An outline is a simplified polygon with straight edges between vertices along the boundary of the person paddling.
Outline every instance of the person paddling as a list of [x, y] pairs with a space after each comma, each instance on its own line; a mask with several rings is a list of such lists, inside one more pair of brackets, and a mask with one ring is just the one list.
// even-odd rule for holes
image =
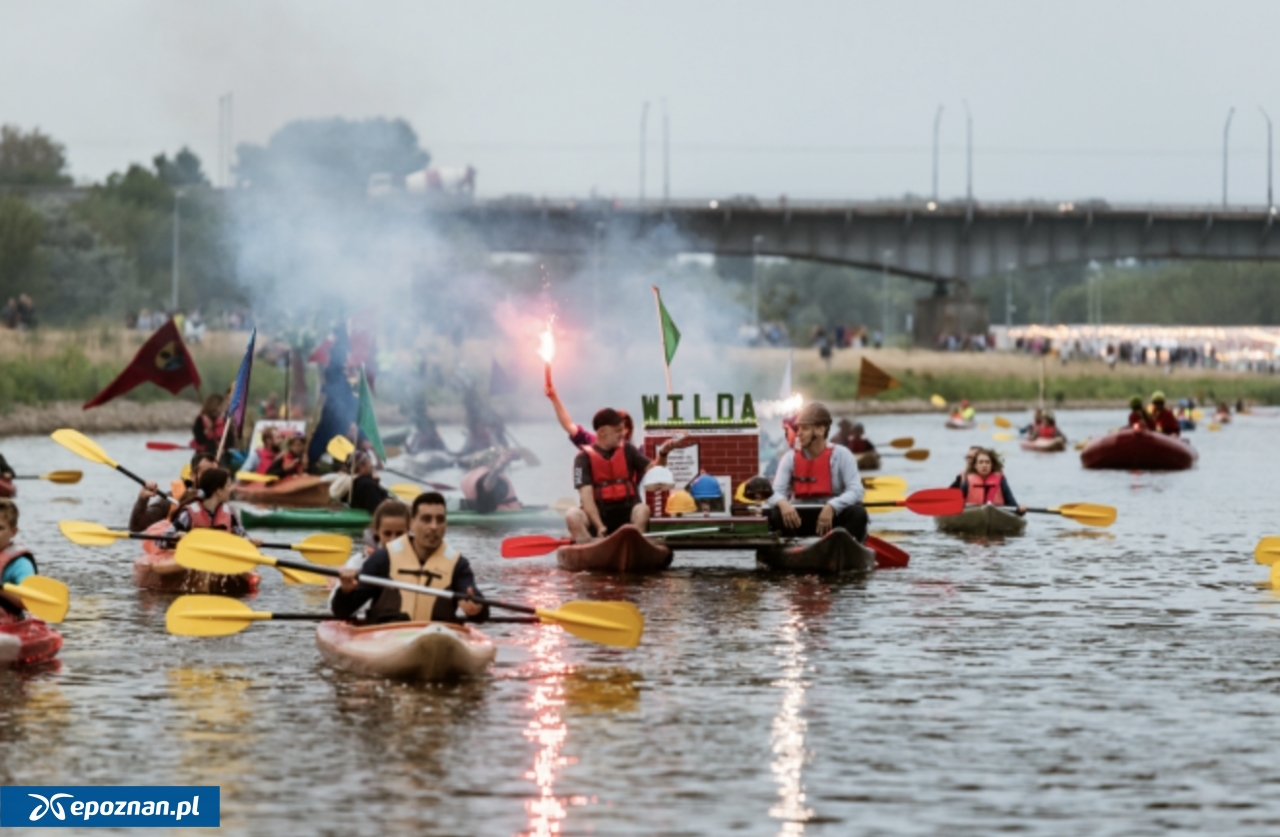
[[966, 452], [964, 456], [964, 466], [949, 487], [955, 489], [961, 489], [967, 474], [971, 471], [977, 454], [983, 449], [979, 446], [971, 446]]
[[860, 542], [866, 539], [868, 519], [862, 500], [864, 492], [855, 457], [850, 448], [830, 444], [827, 440], [832, 421], [830, 413], [822, 403], [814, 402], [805, 406], [796, 419], [798, 448], [783, 455], [773, 482], [773, 495], [768, 501], [770, 530], [784, 532], [788, 537], [823, 536], [833, 528], [842, 528]]
[[864, 426], [860, 423], [853, 423], [846, 433], [842, 435], [841, 442], [855, 455], [864, 453], [875, 452], [875, 446], [865, 436]]
[[670, 440], [658, 448], [658, 461], [650, 460], [631, 444], [624, 441], [624, 421], [618, 410], [604, 407], [592, 418], [597, 440], [576, 456], [574, 463], [574, 483], [581, 500], [581, 507], [569, 510], [565, 517], [568, 530], [575, 542], [581, 543], [610, 534], [625, 525], [632, 524], [642, 531], [647, 529], [650, 514], [648, 506], [640, 502], [638, 486], [643, 474], [656, 465], [665, 465], [668, 451], [675, 446]]
[[[233, 486], [230, 473], [220, 467], [213, 467], [201, 474], [197, 484], [201, 498], [184, 506], [176, 515], [165, 533], [167, 537], [179, 536], [196, 528], [211, 528], [223, 530], [242, 537], [247, 537], [247, 533], [240, 520], [239, 512], [229, 504]], [[248, 538], [257, 546], [261, 545], [262, 539]]]
[[511, 480], [502, 472], [521, 455], [515, 449], [507, 449], [499, 453], [496, 461], [490, 466], [481, 466], [467, 473], [461, 480], [460, 489], [463, 499], [462, 508], [482, 514], [488, 514], [498, 511], [509, 511], [522, 508]]
[[426, 492], [417, 496], [411, 505], [409, 532], [378, 548], [359, 568], [345, 567], [341, 569], [339, 586], [331, 601], [331, 610], [338, 619], [349, 619], [367, 602], [371, 602], [367, 621], [372, 624], [400, 621], [460, 622], [459, 608], [468, 621], [484, 621], [488, 618], [489, 606], [466, 599], [455, 600], [363, 584], [356, 579], [361, 574], [445, 590], [468, 596], [480, 596], [469, 561], [446, 543], [447, 513], [444, 496], [436, 492]]
[[265, 475], [280, 453], [280, 446], [275, 427], [268, 426], [263, 429], [261, 435], [261, 446], [250, 453], [244, 464], [243, 470]]
[[[29, 549], [14, 540], [18, 533], [19, 510], [16, 504], [9, 498], [0, 498], [0, 588], [5, 584], [19, 585], [28, 577], [39, 573], [34, 557]], [[20, 621], [27, 616], [21, 597], [0, 591], [0, 622]]]
[[197, 451], [193, 456], [190, 463], [190, 477], [186, 479], [176, 479], [170, 485], [170, 493], [177, 502], [173, 503], [159, 496], [157, 483], [153, 481], [146, 481], [138, 495], [130, 515], [129, 524], [130, 531], [141, 532], [158, 523], [172, 518], [180, 508], [198, 500], [200, 496], [197, 486], [200, 475], [217, 466], [213, 456], [202, 451]]
[[1166, 408], [1165, 397], [1163, 391], [1156, 391], [1152, 396], [1151, 402], [1152, 406], [1150, 420], [1154, 430], [1166, 435], [1180, 437], [1181, 431], [1181, 425], [1174, 413]]
[[308, 466], [308, 461], [306, 448], [307, 442], [306, 438], [298, 433], [288, 439], [284, 452], [278, 456], [267, 470], [267, 474], [281, 479], [305, 474]]
[[1043, 416], [1037, 432], [1037, 438], [1051, 441], [1056, 440], [1066, 441], [1066, 437], [1056, 425], [1056, 418], [1052, 412], [1046, 412]]
[[1128, 417], [1127, 424], [1130, 429], [1137, 430], [1154, 430], [1154, 425], [1152, 419], [1144, 407], [1143, 401], [1140, 396], [1135, 395], [1130, 400], [1129, 405], [1131, 410]]
[[1034, 412], [1032, 420], [1029, 424], [1021, 428], [1019, 432], [1029, 440], [1040, 438], [1039, 432], [1044, 420], [1044, 411], [1038, 407]]
[[1013, 494], [1003, 471], [1003, 463], [998, 453], [992, 449], [980, 448], [975, 456], [972, 465], [959, 486], [960, 490], [965, 494], [966, 505], [979, 505], [1016, 506], [1018, 515], [1025, 515], [1027, 506], [1018, 504]]
[[968, 399], [962, 399], [958, 407], [951, 414], [952, 419], [961, 420], [967, 422], [972, 422], [977, 414]]

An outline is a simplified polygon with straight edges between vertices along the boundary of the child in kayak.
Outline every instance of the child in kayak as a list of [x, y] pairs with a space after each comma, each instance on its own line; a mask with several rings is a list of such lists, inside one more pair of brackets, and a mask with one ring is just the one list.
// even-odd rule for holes
[[[0, 584], [20, 584], [27, 578], [38, 573], [34, 558], [29, 550], [14, 540], [18, 532], [18, 508], [12, 500], [7, 498], [0, 498]], [[15, 619], [23, 619], [26, 613], [21, 598], [0, 591], [0, 620], [4, 620], [3, 613]]]
[[139, 493], [131, 512], [129, 524], [130, 531], [142, 532], [160, 521], [169, 519], [183, 507], [197, 501], [200, 496], [196, 485], [201, 474], [217, 466], [214, 457], [201, 451], [194, 454], [190, 463], [191, 475], [190, 479], [176, 479], [170, 485], [170, 494], [177, 500], [176, 504], [159, 496], [157, 483], [149, 480], [145, 482]]
[[305, 437], [299, 434], [295, 434], [288, 439], [284, 452], [279, 455], [267, 470], [267, 474], [282, 479], [287, 477], [305, 474], [308, 466], [306, 449], [307, 441]]
[[[197, 483], [201, 499], [184, 506], [177, 514], [166, 532], [166, 536], [175, 538], [197, 528], [209, 528], [220, 529], [242, 537], [248, 537], [239, 517], [239, 512], [229, 504], [233, 486], [229, 472], [221, 468], [214, 467], [204, 472]], [[262, 539], [248, 538], [257, 546], [261, 545]]]
[[369, 542], [366, 546], [365, 557], [372, 554], [377, 549], [405, 535], [409, 528], [410, 512], [409, 506], [397, 499], [388, 499], [381, 503], [374, 512], [371, 524], [367, 533]]
[[1016, 506], [1018, 515], [1026, 515], [1026, 505], [1017, 504], [1003, 470], [1003, 463], [998, 453], [991, 449], [979, 448], [959, 488], [965, 496], [966, 505], [979, 505]]

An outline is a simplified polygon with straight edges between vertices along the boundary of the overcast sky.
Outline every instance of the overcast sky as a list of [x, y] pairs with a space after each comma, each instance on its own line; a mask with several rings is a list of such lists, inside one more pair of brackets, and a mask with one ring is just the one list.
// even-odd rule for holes
[[186, 143], [216, 170], [219, 96], [233, 91], [235, 139], [260, 144], [289, 120], [319, 117], [405, 117], [439, 166], [475, 165], [481, 194], [636, 196], [642, 103], [649, 100], [649, 195], [662, 193], [661, 99], [670, 113], [672, 197], [711, 197], [750, 193], [765, 198], [859, 199], [930, 193], [933, 119], [943, 104], [940, 191], [944, 199], [965, 193], [965, 99], [973, 114], [975, 196], [980, 200], [1106, 198], [1113, 201], [1220, 202], [1223, 124], [1232, 105], [1230, 187], [1231, 202], [1266, 203], [1266, 129], [1259, 104], [1280, 120], [1280, 1], [1078, 0], [1069, 3], [951, 0], [940, 2], [717, 2], [400, 2], [112, 0], [108, 2], [0, 1], [0, 122], [44, 129], [66, 144], [74, 176], [93, 179]]

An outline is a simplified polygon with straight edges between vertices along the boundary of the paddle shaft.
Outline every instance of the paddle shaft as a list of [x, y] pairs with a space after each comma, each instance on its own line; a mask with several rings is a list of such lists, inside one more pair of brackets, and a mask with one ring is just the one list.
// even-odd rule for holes
[[[157, 535], [129, 532], [127, 534], [129, 538], [140, 540], [165, 541], [173, 541], [180, 540], [183, 533], [178, 533], [173, 536]], [[295, 551], [295, 547], [302, 544], [268, 543], [262, 543], [261, 548], [277, 549]], [[316, 571], [306, 566], [300, 567], [291, 567], [291, 569], [303, 569], [309, 571]]]
[[385, 467], [380, 470], [404, 478], [413, 482], [433, 489], [439, 491], [450, 491], [457, 490], [455, 487], [440, 483], [425, 481], [407, 473]]
[[[261, 619], [256, 621], [339, 621], [330, 613], [285, 613], [271, 612], [268, 619]], [[491, 617], [485, 622], [490, 623], [534, 624], [540, 621], [537, 617], [521, 616], [514, 616], [510, 617]], [[476, 620], [463, 619], [464, 622]], [[252, 618], [246, 614], [245, 618]], [[382, 624], [395, 624], [391, 622]]]
[[[146, 480], [116, 462], [114, 466], [116, 470], [138, 483], [139, 485], [146, 486]], [[175, 505], [180, 505], [179, 501], [166, 492], [157, 488], [156, 491], [157, 495]]]

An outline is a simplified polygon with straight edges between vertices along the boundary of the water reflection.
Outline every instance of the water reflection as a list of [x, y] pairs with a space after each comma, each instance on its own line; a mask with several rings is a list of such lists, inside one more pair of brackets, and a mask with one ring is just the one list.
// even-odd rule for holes
[[564, 704], [574, 711], [583, 713], [614, 712], [635, 712], [639, 707], [641, 675], [623, 667], [580, 667], [568, 673], [563, 680], [563, 692]]
[[536, 746], [533, 765], [523, 776], [537, 785], [537, 794], [524, 802], [529, 819], [527, 834], [543, 837], [560, 833], [567, 814], [567, 800], [557, 797], [555, 791], [557, 777], [568, 762], [561, 754], [568, 732], [561, 713], [564, 703], [564, 683], [567, 666], [561, 658], [566, 636], [559, 629], [544, 629], [533, 632], [535, 638], [530, 648], [532, 658], [533, 689], [525, 705], [532, 712], [529, 721], [521, 733]]
[[[771, 745], [773, 756], [771, 771], [777, 786], [778, 801], [769, 811], [769, 816], [782, 820], [781, 835], [802, 835], [806, 823], [813, 815], [813, 810], [805, 806], [806, 796], [803, 780], [803, 769], [809, 757], [805, 737], [808, 723], [801, 714], [808, 684], [804, 677], [806, 662], [805, 650], [801, 638], [804, 616], [800, 607], [794, 606], [789, 609], [779, 632], [781, 642], [774, 651], [782, 659], [782, 677], [771, 683], [783, 691], [782, 705], [772, 724]], [[820, 613], [825, 609], [819, 604], [815, 610]]]
[[177, 709], [170, 724], [171, 737], [180, 743], [178, 767], [182, 782], [195, 785], [221, 785], [223, 803], [222, 826], [244, 826], [243, 813], [237, 811], [233, 801], [243, 797], [245, 787], [242, 779], [253, 774], [257, 735], [253, 725], [254, 713], [247, 693], [253, 681], [245, 668], [238, 666], [214, 666], [210, 667], [176, 667], [167, 670], [167, 690]]

